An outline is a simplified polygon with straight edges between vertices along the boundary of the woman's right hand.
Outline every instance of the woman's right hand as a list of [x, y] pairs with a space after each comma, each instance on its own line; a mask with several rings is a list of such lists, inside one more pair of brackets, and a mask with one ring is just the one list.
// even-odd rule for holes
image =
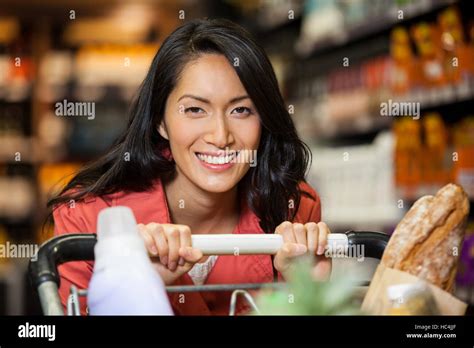
[[142, 224], [138, 224], [138, 229], [140, 234], [144, 240], [146, 247], [152, 259], [154, 265], [166, 285], [172, 284], [180, 277], [191, 269], [195, 263], [199, 261], [203, 256], [202, 252], [198, 249], [192, 247], [191, 231], [189, 227], [185, 225], [150, 223], [146, 225]]

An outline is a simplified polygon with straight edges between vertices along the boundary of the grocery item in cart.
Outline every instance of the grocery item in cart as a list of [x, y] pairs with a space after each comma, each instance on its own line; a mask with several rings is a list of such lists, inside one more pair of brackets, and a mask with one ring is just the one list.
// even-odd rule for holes
[[466, 221], [469, 210], [469, 201], [465, 192], [459, 185], [448, 184], [437, 192], [436, 196], [424, 196], [416, 202], [398, 225], [386, 247], [380, 263], [374, 275], [362, 305], [362, 310], [367, 313], [374, 314], [392, 314], [392, 307], [387, 294], [390, 287], [401, 284], [416, 284], [422, 282], [433, 295], [435, 302], [440, 314], [447, 315], [463, 315], [467, 309], [467, 304], [454, 297], [452, 293], [460, 254], [466, 228]]
[[466, 221], [469, 211], [469, 200], [465, 192], [460, 186], [453, 184], [448, 184], [438, 191], [435, 196], [424, 196], [416, 202], [398, 225], [390, 240], [384, 253], [381, 262], [384, 266], [403, 271], [425, 280], [447, 291], [453, 291], [458, 261], [466, 228]]
[[387, 290], [389, 299], [391, 303], [390, 315], [436, 315], [440, 313], [430, 288], [421, 282], [418, 283], [410, 284], [399, 284], [390, 286]]
[[88, 300], [89, 314], [94, 315], [169, 315], [173, 314], [166, 292], [164, 283], [152, 265], [143, 242], [137, 230], [137, 224], [131, 209], [127, 207], [113, 207], [100, 211], [98, 218], [98, 241], [94, 248], [95, 256], [94, 272], [89, 287]]

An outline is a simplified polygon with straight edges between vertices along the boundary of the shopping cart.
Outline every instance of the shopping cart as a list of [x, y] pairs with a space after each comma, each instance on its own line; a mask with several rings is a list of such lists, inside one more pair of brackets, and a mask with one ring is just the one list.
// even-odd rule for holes
[[[66, 314], [63, 309], [58, 292], [60, 281], [58, 266], [64, 263], [72, 261], [94, 261], [94, 247], [97, 241], [96, 234], [81, 234], [68, 234], [55, 237], [44, 243], [39, 249], [35, 257], [30, 260], [29, 269], [30, 278], [34, 287], [38, 293], [42, 309], [44, 315], [80, 315], [79, 304], [79, 296], [87, 296], [87, 289], [79, 289], [75, 286], [71, 286]], [[166, 289], [168, 293], [177, 292], [214, 291], [224, 291], [231, 292], [229, 315], [234, 315], [237, 301], [240, 295], [245, 299], [254, 311], [259, 311], [252, 297], [248, 291], [260, 289], [278, 289], [284, 287], [284, 283], [275, 282], [273, 283], [224, 284], [193, 285], [187, 286], [167, 286]], [[344, 236], [348, 247], [363, 248], [365, 257], [380, 259], [387, 244], [389, 237], [386, 233], [367, 231], [348, 231], [338, 236]], [[246, 235], [254, 238], [257, 247], [251, 248], [249, 253], [257, 254], [270, 253], [259, 247], [262, 243], [262, 234], [258, 235]], [[215, 235], [209, 235], [200, 240], [201, 246], [205, 248], [208, 241], [213, 240]], [[221, 245], [217, 242], [211, 249], [215, 254], [219, 254]], [[357, 285], [364, 287], [368, 287], [368, 281]], [[225, 253], [228, 254], [228, 245]]]

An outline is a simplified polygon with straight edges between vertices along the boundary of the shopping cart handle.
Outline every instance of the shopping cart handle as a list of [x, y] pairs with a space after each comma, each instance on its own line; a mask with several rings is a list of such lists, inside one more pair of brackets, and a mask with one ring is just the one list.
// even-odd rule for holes
[[[276, 254], [283, 244], [283, 239], [281, 235], [275, 234], [207, 234], [203, 235], [192, 235], [192, 242], [193, 246], [201, 250], [204, 255], [244, 255], [265, 254], [272, 255]], [[363, 253], [363, 257], [381, 258], [389, 237], [386, 233], [367, 231], [348, 231], [344, 233], [336, 233], [328, 235], [328, 255], [338, 255], [342, 252], [349, 255], [356, 253]], [[357, 249], [349, 251], [349, 247], [357, 246]]]
[[[32, 258], [29, 265], [29, 272], [32, 283], [36, 287], [47, 281], [54, 281], [59, 287], [59, 277], [57, 268], [60, 264], [71, 261], [94, 261], [94, 247], [97, 241], [96, 234], [78, 233], [76, 234], [67, 234], [55, 237], [43, 244], [39, 249], [36, 257]], [[268, 234], [253, 234], [231, 235], [214, 235], [193, 235], [193, 245], [204, 250], [206, 254], [233, 254], [237, 255], [248, 254], [274, 254], [282, 244], [281, 236]], [[381, 232], [361, 231], [348, 231], [343, 234], [332, 234], [329, 238], [329, 244], [335, 246], [363, 246], [364, 256], [380, 259], [387, 244], [389, 236]]]
[[363, 251], [364, 257], [368, 257], [372, 258], [381, 259], [390, 237], [391, 236], [383, 232], [365, 231], [355, 231], [351, 230], [344, 233], [347, 235], [348, 239], [349, 246], [363, 246]]
[[94, 260], [94, 247], [97, 241], [97, 235], [88, 233], [78, 233], [74, 234], [66, 234], [59, 236], [53, 238], [41, 245], [36, 255], [30, 260], [29, 267], [29, 273], [32, 283], [35, 288], [47, 281], [54, 281], [59, 287], [59, 277], [57, 267], [62, 264], [71, 261], [90, 261]]
[[[263, 234], [204, 234], [192, 235], [192, 246], [202, 251], [203, 255], [275, 255], [281, 248], [284, 242], [282, 235], [276, 234]], [[342, 233], [328, 235], [328, 247], [332, 250], [340, 249], [343, 250], [349, 245], [347, 235]]]

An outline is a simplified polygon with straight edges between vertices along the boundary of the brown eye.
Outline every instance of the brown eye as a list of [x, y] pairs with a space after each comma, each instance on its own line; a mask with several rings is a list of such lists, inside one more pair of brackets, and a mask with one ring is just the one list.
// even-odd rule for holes
[[242, 115], [243, 116], [250, 115], [251, 113], [251, 109], [247, 107], [236, 107], [232, 112], [232, 114]]
[[184, 109], [185, 113], [196, 114], [200, 114], [204, 113], [204, 110], [202, 108], [196, 107], [189, 107], [189, 108]]

